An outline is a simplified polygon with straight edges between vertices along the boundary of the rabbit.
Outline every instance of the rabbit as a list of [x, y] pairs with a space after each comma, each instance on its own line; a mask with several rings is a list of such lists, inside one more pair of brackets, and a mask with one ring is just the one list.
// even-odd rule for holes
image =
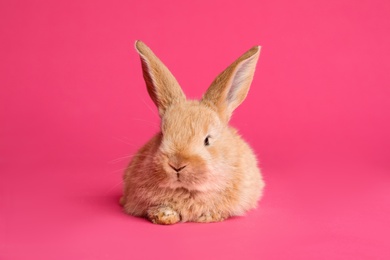
[[250, 147], [228, 123], [234, 110], [241, 104], [246, 97], [253, 78], [261, 46], [255, 46], [245, 53], [228, 67], [214, 80], [201, 100], [188, 100], [174, 77], [168, 69], [142, 41], [136, 41], [135, 47], [140, 56], [144, 78], [149, 95], [157, 107], [161, 122], [161, 130], [138, 151], [132, 159], [123, 176], [124, 188], [120, 202], [127, 214], [146, 218], [153, 223], [166, 225], [181, 222], [219, 222], [233, 216], [242, 216], [248, 211], [256, 207], [263, 192], [264, 184], [254, 153]]

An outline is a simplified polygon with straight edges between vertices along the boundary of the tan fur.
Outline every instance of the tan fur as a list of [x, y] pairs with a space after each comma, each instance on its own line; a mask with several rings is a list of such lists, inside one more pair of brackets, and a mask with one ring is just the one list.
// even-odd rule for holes
[[[255, 156], [248, 144], [244, 142], [234, 129], [227, 125], [232, 112], [245, 98], [252, 80], [261, 47], [254, 47], [243, 55], [218, 76], [209, 88], [201, 101], [187, 101], [179, 85], [169, 71], [144, 43], [137, 41], [136, 48], [141, 57], [146, 84], [151, 97], [159, 109], [161, 120], [161, 131], [139, 150], [129, 165], [124, 176], [124, 192], [121, 203], [128, 214], [145, 217], [156, 224], [173, 224], [180, 221], [207, 222], [221, 221], [231, 216], [243, 215], [249, 210], [256, 207], [264, 186]], [[205, 145], [205, 139], [208, 135], [210, 145]]]

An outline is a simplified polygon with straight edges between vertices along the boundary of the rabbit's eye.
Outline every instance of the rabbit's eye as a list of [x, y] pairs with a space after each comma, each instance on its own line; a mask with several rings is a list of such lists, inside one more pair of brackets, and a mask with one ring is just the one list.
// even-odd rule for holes
[[210, 136], [207, 136], [204, 141], [204, 145], [207, 146], [209, 146], [210, 145], [209, 140]]

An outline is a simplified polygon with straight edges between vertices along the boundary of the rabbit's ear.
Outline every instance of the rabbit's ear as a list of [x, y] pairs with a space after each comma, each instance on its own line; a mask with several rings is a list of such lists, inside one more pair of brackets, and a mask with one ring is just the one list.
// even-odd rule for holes
[[259, 46], [255, 46], [245, 53], [221, 73], [217, 77], [212, 83], [203, 97], [202, 102], [216, 110], [220, 114], [221, 118], [227, 121], [229, 120], [233, 112], [243, 101], [246, 97], [250, 87], [254, 74], [261, 47]]
[[142, 68], [143, 72], [143, 76], [147, 87], [148, 92], [151, 98], [158, 108], [160, 116], [162, 116], [167, 108], [174, 103], [181, 102], [187, 100], [183, 92], [176, 79], [168, 69], [151, 50], [150, 48], [140, 41], [136, 41], [135, 47], [141, 58]]

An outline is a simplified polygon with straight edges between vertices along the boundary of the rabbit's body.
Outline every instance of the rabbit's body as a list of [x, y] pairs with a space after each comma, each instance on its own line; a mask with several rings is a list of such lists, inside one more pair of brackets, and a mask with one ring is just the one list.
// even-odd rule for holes
[[[230, 89], [223, 89], [223, 82], [225, 78], [229, 80], [229, 73], [222, 73], [211, 86], [201, 101], [187, 101], [176, 81], [167, 71], [165, 67], [143, 43], [137, 41], [137, 48], [142, 58], [145, 80], [147, 84], [149, 93], [158, 107], [162, 119], [161, 126], [161, 132], [157, 134], [145, 145], [139, 150], [126, 170], [124, 177], [124, 194], [120, 201], [125, 211], [131, 215], [146, 217], [154, 223], [163, 224], [172, 224], [180, 221], [207, 222], [220, 221], [231, 216], [242, 215], [249, 210], [256, 207], [264, 186], [257, 164], [256, 157], [247, 143], [237, 134], [236, 130], [228, 126], [228, 121], [234, 108], [240, 104], [245, 97], [252, 78], [259, 50], [247, 53], [229, 67], [237, 75], [240, 69], [249, 70], [249, 80], [238, 74], [237, 79], [231, 77]], [[233, 89], [235, 80], [238, 80], [239, 88]], [[247, 87], [242, 94], [242, 86]]]

